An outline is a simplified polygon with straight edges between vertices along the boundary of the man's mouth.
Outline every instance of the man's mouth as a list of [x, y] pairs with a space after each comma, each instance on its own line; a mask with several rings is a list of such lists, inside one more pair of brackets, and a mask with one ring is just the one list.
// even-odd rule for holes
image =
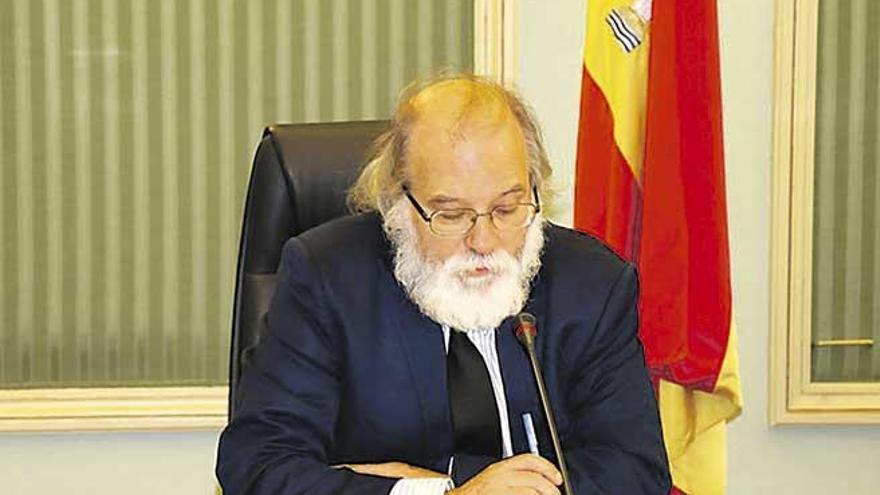
[[484, 266], [479, 266], [477, 267], [471, 268], [461, 271], [460, 275], [463, 280], [470, 283], [482, 283], [491, 280], [496, 273], [488, 267]]
[[466, 270], [465, 271], [465, 275], [469, 277], [483, 277], [491, 274], [491, 270], [487, 267], [483, 266], [480, 266]]

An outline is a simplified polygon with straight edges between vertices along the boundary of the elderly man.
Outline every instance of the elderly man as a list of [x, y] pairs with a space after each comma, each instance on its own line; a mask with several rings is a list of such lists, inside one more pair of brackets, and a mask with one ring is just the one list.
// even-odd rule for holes
[[536, 344], [575, 493], [667, 494], [670, 482], [655, 399], [637, 336], [637, 278], [633, 269], [592, 237], [546, 223], [541, 212], [550, 195], [547, 180], [551, 172], [536, 125], [522, 101], [501, 86], [473, 76], [445, 76], [409, 90], [394, 113], [389, 131], [380, 137], [349, 198], [360, 213], [328, 223], [288, 241], [283, 251], [280, 281], [267, 318], [267, 330], [249, 356], [241, 379], [238, 409], [220, 440], [217, 473], [226, 494], [373, 494], [438, 493], [475, 494], [558, 493], [561, 480], [528, 358], [512, 332], [512, 316], [524, 310], [536, 315], [539, 331]]

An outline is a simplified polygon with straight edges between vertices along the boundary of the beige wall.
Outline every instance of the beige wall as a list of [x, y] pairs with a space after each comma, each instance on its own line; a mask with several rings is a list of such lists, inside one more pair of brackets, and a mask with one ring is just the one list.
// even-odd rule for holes
[[181, 433], [140, 433], [48, 434], [42, 435], [20, 434], [0, 436], [0, 493], [15, 495], [200, 495], [215, 494], [212, 475], [216, 433], [200, 432]]
[[[746, 403], [745, 413], [731, 425], [729, 450], [730, 494], [877, 494], [880, 477], [880, 427], [802, 427], [770, 428], [767, 419], [768, 270], [771, 113], [772, 92], [773, 4], [772, 0], [728, 0], [721, 3], [721, 21], [726, 153], [736, 319], [739, 327], [741, 370]], [[0, 492], [14, 494], [202, 494], [213, 493], [211, 476], [216, 437], [215, 431], [186, 433], [134, 434], [4, 435], [0, 438]], [[552, 3], [545, 0], [521, 0], [520, 88], [538, 112], [562, 186], [571, 184], [577, 113], [584, 7], [583, 0], [558, 0]]]

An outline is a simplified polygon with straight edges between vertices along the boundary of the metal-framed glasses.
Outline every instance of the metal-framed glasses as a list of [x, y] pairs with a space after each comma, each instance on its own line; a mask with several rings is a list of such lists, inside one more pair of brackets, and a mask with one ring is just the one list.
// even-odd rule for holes
[[471, 208], [441, 209], [428, 213], [413, 196], [406, 186], [403, 190], [406, 196], [420, 216], [429, 226], [430, 230], [436, 235], [446, 237], [461, 236], [467, 234], [475, 225], [480, 216], [488, 216], [495, 228], [501, 231], [510, 231], [524, 228], [530, 225], [541, 210], [536, 186], [532, 188], [534, 203], [524, 203], [504, 204], [496, 206], [489, 211], [481, 213]]

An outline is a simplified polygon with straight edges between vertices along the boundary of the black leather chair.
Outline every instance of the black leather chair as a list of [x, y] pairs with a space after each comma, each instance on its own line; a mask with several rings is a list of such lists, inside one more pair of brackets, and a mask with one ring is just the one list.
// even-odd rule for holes
[[231, 338], [229, 388], [229, 416], [235, 410], [235, 394], [240, 376], [242, 353], [257, 341], [276, 283], [276, 274], [283, 245], [286, 240], [312, 227], [347, 214], [345, 194], [353, 183], [373, 141], [388, 125], [385, 121], [315, 124], [275, 125], [267, 128], [256, 152], [247, 194], [238, 258]]

